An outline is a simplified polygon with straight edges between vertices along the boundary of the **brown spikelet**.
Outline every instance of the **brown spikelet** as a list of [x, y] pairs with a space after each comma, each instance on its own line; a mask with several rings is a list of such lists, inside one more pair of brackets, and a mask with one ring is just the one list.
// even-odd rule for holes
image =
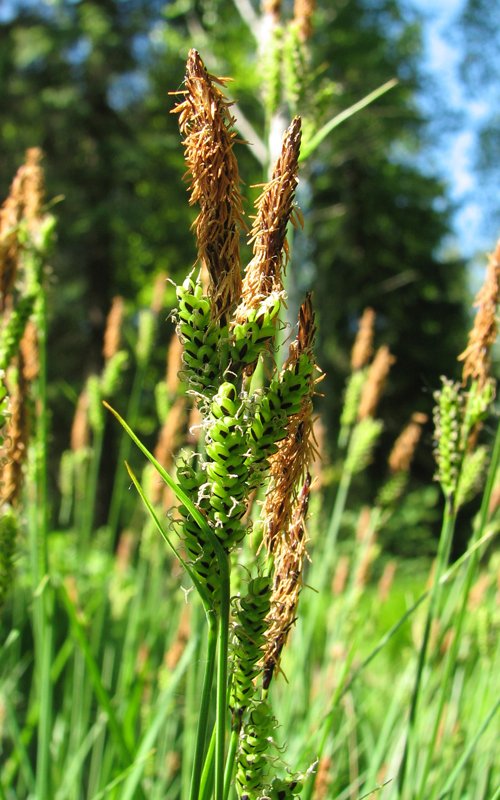
[[349, 556], [345, 555], [339, 557], [333, 577], [331, 588], [333, 594], [338, 596], [343, 593], [349, 576], [350, 564]]
[[5, 441], [0, 451], [0, 462], [3, 466], [0, 484], [0, 507], [5, 504], [9, 504], [15, 507], [19, 504], [22, 488], [24, 475], [23, 470], [27, 454], [27, 448], [29, 436], [29, 424], [26, 399], [27, 386], [24, 379], [21, 356], [18, 357], [19, 365], [17, 373], [17, 380], [8, 381], [10, 399], [9, 416], [6, 427]]
[[317, 768], [313, 800], [327, 800], [330, 796], [330, 787], [332, 780], [331, 770], [332, 764], [332, 759], [328, 756], [324, 756], [319, 759]]
[[153, 455], [168, 472], [172, 464], [174, 455], [179, 445], [186, 418], [186, 402], [185, 397], [181, 396], [175, 402], [170, 409], [160, 432], [159, 438]]
[[191, 179], [190, 186], [190, 204], [199, 204], [200, 212], [194, 224], [197, 238], [198, 256], [201, 265], [207, 269], [209, 277], [209, 290], [214, 318], [224, 317], [239, 298], [241, 290], [241, 276], [239, 246], [240, 232], [244, 227], [238, 167], [233, 148], [236, 135], [232, 128], [235, 121], [229, 110], [230, 105], [216, 84], [224, 86], [227, 80], [209, 75], [197, 51], [193, 49], [189, 53], [186, 68], [184, 99], [172, 110], [179, 115], [179, 126], [184, 138], [185, 157]]
[[279, 23], [281, 14], [281, 0], [262, 0], [261, 6], [263, 15], [271, 17], [274, 23]]
[[24, 209], [23, 190], [23, 166], [18, 171], [11, 186], [9, 195], [0, 209], [0, 311], [4, 311], [8, 305], [16, 277], [20, 250], [17, 227], [21, 221]]
[[391, 587], [392, 587], [397, 567], [397, 562], [394, 560], [390, 560], [386, 565], [378, 583], [378, 597], [381, 602], [385, 602], [389, 595]]
[[124, 302], [123, 298], [119, 296], [114, 296], [111, 307], [107, 317], [104, 335], [103, 352], [104, 359], [108, 361], [117, 353], [120, 347], [121, 337], [121, 331], [124, 313]]
[[297, 24], [300, 38], [303, 42], [307, 41], [312, 35], [312, 17], [316, 4], [315, 0], [295, 0], [294, 5], [294, 22]]
[[271, 608], [268, 618], [268, 625], [266, 633], [266, 646], [263, 661], [263, 688], [268, 688], [275, 670], [279, 667], [280, 657], [296, 618], [297, 607], [302, 586], [302, 573], [304, 561], [306, 557], [306, 545], [307, 541], [305, 523], [308, 508], [310, 489], [310, 475], [307, 474], [301, 490], [294, 504], [292, 518], [286, 537], [281, 537], [275, 553], [273, 590], [271, 597]]
[[379, 348], [371, 365], [369, 370], [367, 379], [363, 389], [359, 406], [358, 415], [359, 420], [374, 416], [390, 369], [395, 362], [395, 358], [390, 352], [388, 347], [385, 345]]
[[128, 530], [124, 530], [121, 534], [118, 543], [115, 559], [115, 567], [117, 571], [122, 574], [126, 572], [130, 565], [134, 549], [135, 537], [132, 531]]
[[500, 291], [500, 239], [488, 262], [485, 279], [482, 287], [477, 294], [474, 305], [477, 309], [473, 327], [469, 335], [467, 347], [458, 359], [463, 361], [462, 379], [464, 383], [470, 378], [478, 381], [479, 387], [483, 387], [489, 377], [491, 364], [491, 349], [497, 337], [497, 328], [496, 309], [499, 302]]
[[301, 120], [296, 116], [284, 135], [281, 153], [273, 172], [270, 182], [266, 184], [256, 204], [257, 212], [250, 236], [250, 242], [253, 246], [253, 257], [246, 269], [242, 289], [242, 300], [236, 312], [236, 322], [243, 323], [247, 317], [248, 310], [258, 307], [272, 292], [281, 292], [283, 288], [283, 271], [286, 266], [288, 255], [286, 236], [288, 222], [292, 215], [295, 192], [298, 180], [297, 175], [301, 136]]
[[182, 360], [183, 346], [178, 336], [175, 333], [171, 338], [167, 352], [166, 367], [166, 384], [169, 397], [173, 397], [176, 395], [179, 385], [179, 375], [182, 365]]
[[351, 366], [353, 370], [362, 369], [369, 361], [373, 352], [373, 339], [374, 333], [375, 313], [373, 309], [368, 306], [364, 311], [359, 323], [358, 332], [351, 353]]
[[20, 344], [20, 348], [22, 355], [23, 377], [28, 385], [38, 377], [39, 369], [38, 335], [36, 325], [31, 318], [27, 323]]
[[165, 286], [166, 288], [167, 275], [165, 272], [161, 272], [156, 276], [153, 287], [151, 303], [151, 309], [154, 314], [158, 315], [164, 306]]
[[418, 443], [421, 437], [422, 431], [422, 426], [426, 423], [428, 418], [426, 414], [419, 412], [415, 412], [412, 416], [410, 422], [404, 429], [396, 440], [389, 456], [388, 462], [391, 472], [408, 472]]
[[85, 449], [89, 446], [90, 434], [90, 429], [88, 415], [88, 407], [89, 403], [86, 389], [83, 389], [79, 396], [75, 411], [71, 430], [70, 441], [71, 450], [75, 453]]
[[42, 214], [42, 209], [44, 201], [44, 180], [43, 171], [41, 167], [41, 162], [43, 155], [40, 148], [35, 147], [27, 150], [26, 155], [26, 161], [23, 170], [23, 188], [24, 216], [27, 221], [29, 230], [33, 233], [39, 225]]
[[[312, 402], [315, 380], [313, 375], [309, 394], [304, 398], [300, 411], [289, 418], [286, 437], [278, 443], [278, 450], [270, 459], [270, 489], [267, 494], [264, 505], [264, 543], [268, 552], [273, 552], [278, 538], [288, 529], [299, 485], [304, 479], [310, 464], [317, 455], [313, 433]], [[312, 356], [312, 348], [315, 332], [314, 317], [310, 295], [308, 295], [299, 312], [298, 338], [290, 345], [288, 358], [284, 365], [284, 370], [292, 367], [304, 352]]]

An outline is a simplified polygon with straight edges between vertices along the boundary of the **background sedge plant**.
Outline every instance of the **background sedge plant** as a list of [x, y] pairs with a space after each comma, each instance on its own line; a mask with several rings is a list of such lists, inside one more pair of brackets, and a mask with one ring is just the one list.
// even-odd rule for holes
[[[312, 398], [318, 373], [312, 350], [315, 330], [311, 298], [307, 297], [300, 310], [297, 336], [281, 369], [277, 367], [273, 347], [280, 312], [286, 300], [282, 280], [287, 260], [287, 225], [293, 215], [301, 135], [300, 119], [296, 117], [285, 132], [280, 155], [256, 205], [256, 214], [249, 236], [254, 255], [241, 276], [239, 239], [244, 226], [238, 169], [234, 152], [234, 120], [220, 88], [226, 81], [209, 75], [198, 53], [192, 49], [187, 60], [185, 89], [176, 108], [190, 177], [190, 202], [200, 207], [194, 226], [198, 249], [199, 273], [192, 272], [177, 289], [176, 330], [183, 346], [182, 375], [201, 415], [202, 442], [195, 456], [179, 456], [173, 490], [181, 502], [175, 524], [180, 544], [172, 544], [192, 578], [204, 605], [208, 626], [206, 663], [190, 792], [191, 800], [214, 796], [219, 800], [228, 797], [235, 769], [238, 795], [242, 800], [293, 797], [302, 785], [296, 774], [277, 776], [276, 752], [270, 754], [275, 724], [266, 695], [296, 613], [304, 555], [304, 528], [310, 480], [306, 469], [314, 451], [312, 440]], [[230, 606], [238, 546], [253, 529], [263, 529], [265, 549], [236, 581], [249, 584], [231, 619]], [[252, 524], [246, 517], [252, 497], [267, 485], [262, 521]], [[217, 659], [216, 719], [209, 747], [212, 687]], [[228, 698], [231, 715], [231, 736], [226, 759], [226, 725]]]

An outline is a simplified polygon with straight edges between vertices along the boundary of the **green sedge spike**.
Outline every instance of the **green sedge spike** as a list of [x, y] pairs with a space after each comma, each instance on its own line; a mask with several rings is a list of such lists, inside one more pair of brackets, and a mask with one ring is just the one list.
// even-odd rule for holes
[[126, 351], [120, 350], [113, 355], [106, 363], [101, 379], [101, 397], [105, 399], [110, 399], [118, 389], [121, 381], [123, 372], [126, 366], [128, 359], [128, 355]]
[[308, 73], [305, 55], [305, 48], [299, 37], [299, 29], [298, 25], [292, 23], [289, 27], [283, 46], [283, 85], [285, 98], [290, 108], [292, 115], [297, 113], [303, 97]]
[[274, 339], [276, 328], [276, 323], [281, 305], [281, 294], [273, 291], [258, 308], [249, 310], [247, 318], [244, 322], [234, 325], [231, 332], [230, 353], [230, 358], [233, 368], [237, 370], [256, 363], [260, 355], [270, 344]]
[[450, 498], [455, 494], [465, 447], [465, 437], [463, 433], [463, 417], [464, 399], [460, 384], [453, 382], [446, 378], [442, 378], [442, 388], [435, 393], [436, 405], [434, 409], [435, 441], [435, 448], [434, 452], [437, 465], [437, 477], [445, 497]]
[[3, 606], [6, 598], [6, 596], [13, 581], [14, 571], [14, 562], [15, 550], [18, 527], [16, 516], [10, 507], [7, 507], [0, 516], [0, 610]]
[[244, 711], [248, 708], [254, 693], [254, 681], [260, 670], [258, 664], [262, 656], [262, 648], [265, 643], [265, 638], [264, 634], [267, 628], [266, 618], [270, 609], [270, 601], [271, 587], [269, 577], [265, 576], [253, 579], [248, 586], [246, 595], [238, 600], [234, 630], [233, 660], [234, 668], [232, 679], [229, 705], [233, 715], [233, 729], [239, 729]]
[[488, 449], [484, 446], [480, 446], [471, 452], [465, 454], [463, 460], [455, 498], [455, 508], [458, 509], [473, 499], [476, 494], [481, 490], [488, 461]]
[[269, 761], [268, 751], [272, 740], [272, 733], [277, 725], [270, 711], [268, 704], [264, 701], [259, 701], [253, 705], [250, 711], [248, 721], [244, 724], [240, 737], [236, 775], [236, 784], [239, 800], [260, 800], [265, 794], [264, 788], [267, 784]]
[[350, 429], [356, 422], [361, 394], [368, 374], [368, 368], [355, 370], [349, 377], [346, 387], [343, 407], [340, 419], [340, 426], [342, 431]]
[[202, 394], [211, 394], [215, 393], [220, 375], [222, 371], [220, 348], [221, 340], [228, 337], [227, 329], [212, 320], [210, 300], [203, 296], [202, 284], [194, 281], [190, 276], [176, 289], [178, 301], [177, 316], [177, 331], [183, 346], [183, 363], [185, 368], [186, 378], [191, 389]]
[[4, 328], [0, 332], [0, 370], [6, 370], [14, 356], [18, 352], [21, 340], [23, 336], [26, 325], [34, 309], [36, 298], [36, 294], [30, 294], [20, 298], [16, 307], [12, 312]]
[[383, 423], [370, 417], [364, 417], [356, 426], [353, 430], [345, 463], [345, 468], [347, 472], [353, 475], [363, 471], [369, 464], [373, 455], [373, 451], [382, 431]]

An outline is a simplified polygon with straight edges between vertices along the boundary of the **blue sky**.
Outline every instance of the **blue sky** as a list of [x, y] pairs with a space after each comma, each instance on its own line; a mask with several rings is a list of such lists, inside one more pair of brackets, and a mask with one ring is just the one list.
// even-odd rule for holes
[[[482, 215], [478, 178], [474, 171], [474, 164], [477, 128], [479, 124], [488, 114], [489, 106], [484, 98], [474, 99], [467, 94], [459, 76], [461, 53], [452, 29], [464, 5], [465, 0], [412, 0], [412, 6], [425, 15], [424, 36], [426, 65], [446, 101], [447, 110], [460, 114], [460, 123], [456, 130], [449, 130], [442, 136], [433, 156], [433, 166], [448, 182], [450, 199], [458, 207], [454, 220], [454, 239], [460, 250], [467, 257], [472, 258], [485, 250], [492, 250], [495, 242], [487, 239], [485, 231], [481, 229]], [[435, 107], [430, 113], [438, 114], [440, 109]], [[498, 235], [500, 230], [492, 233]]]

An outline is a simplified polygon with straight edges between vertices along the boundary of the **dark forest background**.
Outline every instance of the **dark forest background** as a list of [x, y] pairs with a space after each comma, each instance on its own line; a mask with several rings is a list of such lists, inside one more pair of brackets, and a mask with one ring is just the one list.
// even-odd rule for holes
[[[125, 297], [130, 338], [134, 337], [138, 309], [149, 304], [156, 275], [162, 271], [178, 281], [194, 264], [195, 250], [190, 228], [194, 213], [187, 202], [182, 149], [170, 92], [181, 88], [187, 50], [196, 45], [212, 73], [232, 76], [229, 92], [237, 101], [236, 114], [245, 119], [241, 136], [255, 145], [239, 144], [238, 153], [249, 214], [256, 190], [251, 188], [265, 180], [267, 165], [258, 144], [266, 139], [265, 53], [259, 52], [258, 5], [247, 0], [207, 0], [167, 2], [156, 0], [11, 3], [0, 24], [0, 78], [3, 89], [0, 110], [0, 187], [4, 196], [27, 147], [40, 145], [45, 154], [47, 193], [59, 218], [57, 244], [51, 260], [49, 367], [54, 484], [58, 457], [67, 444], [76, 399], [88, 375], [101, 369], [103, 327], [114, 295]], [[422, 25], [418, 15], [404, 0], [341, 0], [317, 3], [307, 71], [286, 111], [303, 113], [311, 131], [393, 77], [399, 84], [334, 130], [303, 165], [298, 197], [305, 219], [305, 230], [296, 234], [289, 279], [292, 313], [304, 292], [312, 288], [319, 321], [318, 360], [326, 374], [320, 406], [333, 444], [356, 324], [366, 305], [377, 311], [377, 344], [387, 343], [397, 359], [380, 412], [385, 421], [384, 446], [375, 469], [414, 409], [429, 412], [440, 375], [458, 375], [457, 355], [463, 350], [469, 325], [470, 296], [466, 261], [446, 245], [453, 213], [442, 180], [424, 168], [426, 148], [431, 148], [430, 129], [417, 100], [424, 83], [433, 94], [422, 62]], [[482, 0], [468, 0], [455, 35], [463, 37], [463, 77], [472, 87], [480, 79], [493, 97], [498, 88], [494, 64], [489, 67], [480, 43], [498, 35]], [[167, 314], [175, 293], [166, 285], [164, 321], [144, 393], [143, 435], [153, 435], [148, 395], [162, 371], [172, 327]], [[499, 143], [494, 109], [482, 134], [483, 149], [479, 164], [491, 185]], [[415, 480], [427, 479], [432, 472], [430, 425], [426, 445], [417, 461]], [[106, 449], [110, 467], [115, 457], [112, 431]], [[489, 206], [494, 220], [496, 197]], [[106, 480], [101, 488], [105, 507]], [[492, 247], [498, 231], [491, 229]]]

